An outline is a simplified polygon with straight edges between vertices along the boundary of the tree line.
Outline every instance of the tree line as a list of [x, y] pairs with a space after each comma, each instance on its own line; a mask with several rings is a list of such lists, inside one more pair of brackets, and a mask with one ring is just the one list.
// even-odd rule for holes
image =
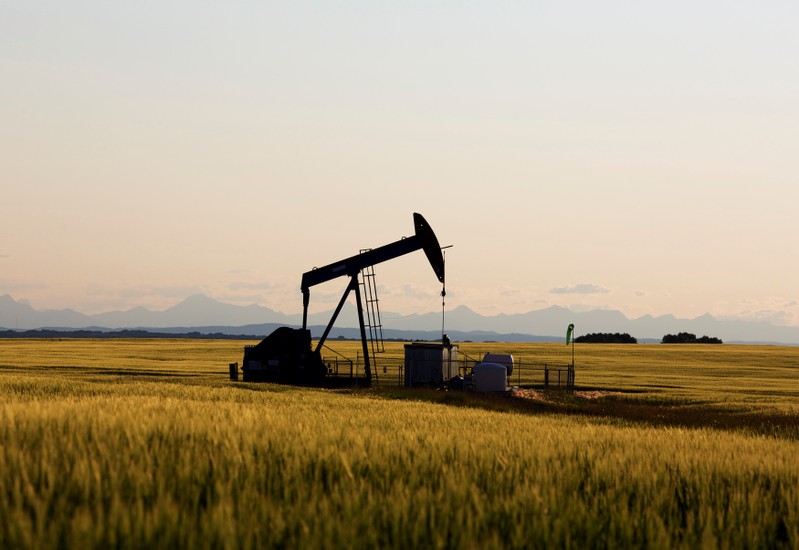
[[663, 337], [661, 343], [668, 344], [680, 343], [697, 344], [723, 344], [722, 340], [716, 337], [702, 336], [698, 338], [695, 334], [685, 332], [681, 332], [675, 335], [668, 334]]
[[[627, 333], [620, 333], [591, 333], [574, 338], [574, 343], [610, 343], [637, 344], [637, 339]], [[715, 337], [704, 336], [698, 337], [694, 334], [685, 332], [681, 332], [675, 335], [671, 334], [667, 334], [662, 338], [661, 343], [666, 344], [682, 343], [695, 344], [723, 344], [722, 340]]]
[[636, 344], [638, 340], [627, 333], [589, 333], [575, 338], [575, 343], [629, 343]]

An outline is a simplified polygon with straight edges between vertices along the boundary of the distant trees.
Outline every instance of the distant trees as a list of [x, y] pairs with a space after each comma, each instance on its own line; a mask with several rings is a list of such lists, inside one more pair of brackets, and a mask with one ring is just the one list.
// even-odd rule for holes
[[574, 341], [577, 343], [627, 343], [636, 344], [638, 340], [627, 333], [590, 333], [585, 335], [577, 337]]
[[669, 333], [663, 337], [661, 343], [668, 344], [680, 343], [699, 344], [721, 344], [723, 343], [721, 339], [714, 337], [704, 336], [697, 338], [695, 334], [685, 332], [681, 332], [675, 335]]

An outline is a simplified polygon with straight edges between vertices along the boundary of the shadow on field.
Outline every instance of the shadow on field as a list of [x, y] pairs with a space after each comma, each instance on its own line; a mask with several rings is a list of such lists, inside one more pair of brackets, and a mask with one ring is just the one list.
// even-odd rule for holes
[[641, 392], [612, 392], [597, 388], [580, 388], [572, 392], [553, 390], [520, 389], [508, 394], [493, 394], [397, 388], [379, 388], [367, 391], [382, 399], [418, 400], [451, 406], [521, 414], [555, 414], [586, 417], [598, 420], [622, 421], [644, 426], [735, 431], [788, 439], [799, 439], [799, 414], [750, 410], [746, 408], [675, 399], [659, 399], [650, 395], [645, 397], [634, 395]]

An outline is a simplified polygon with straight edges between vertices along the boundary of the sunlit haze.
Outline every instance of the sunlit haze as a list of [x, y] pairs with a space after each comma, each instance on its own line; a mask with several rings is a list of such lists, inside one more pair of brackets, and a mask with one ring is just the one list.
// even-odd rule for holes
[[[443, 2], [331, 1], [68, 2], [0, 0], [0, 291], [41, 309], [74, 308], [87, 314], [139, 306], [162, 310], [197, 292], [235, 305], [254, 303], [292, 314], [301, 310], [300, 277], [304, 271], [413, 234], [412, 212], [422, 212], [447, 250], [447, 309], [465, 305], [483, 314], [518, 313], [558, 305], [578, 310], [611, 308], [634, 318], [643, 314], [753, 318], [799, 326], [799, 256], [796, 252], [799, 158], [796, 147], [799, 124], [799, 4], [788, 2]], [[405, 314], [440, 310], [440, 285], [421, 252], [376, 267], [382, 309]], [[343, 279], [313, 289], [312, 310], [331, 309], [348, 281]]]

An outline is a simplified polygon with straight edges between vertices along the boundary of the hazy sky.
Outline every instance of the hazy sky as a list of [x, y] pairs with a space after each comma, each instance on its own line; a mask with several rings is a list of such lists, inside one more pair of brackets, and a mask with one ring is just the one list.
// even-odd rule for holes
[[[89, 313], [138, 306], [162, 310], [197, 292], [231, 303], [255, 303], [291, 313], [301, 310], [300, 279], [302, 272], [413, 233], [412, 212], [425, 215], [447, 250], [447, 308], [465, 305], [485, 314], [524, 312], [556, 304], [576, 309], [615, 308], [632, 317], [647, 314], [746, 316], [799, 325], [799, 257], [796, 247], [799, 200], [799, 3], [789, 1], [551, 2], [441, 1], [0, 1], [0, 290], [41, 309], [70, 307]], [[382, 310], [408, 313], [440, 310], [440, 286], [421, 252], [376, 267]], [[330, 309], [346, 283], [343, 279], [312, 289], [312, 309]]]

